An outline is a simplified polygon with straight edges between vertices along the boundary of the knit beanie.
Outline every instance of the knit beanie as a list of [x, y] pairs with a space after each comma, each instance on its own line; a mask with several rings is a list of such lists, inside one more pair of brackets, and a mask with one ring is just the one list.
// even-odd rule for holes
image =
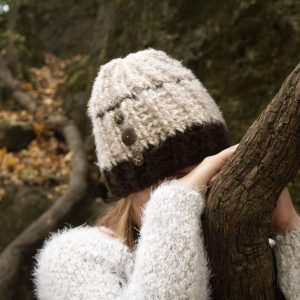
[[218, 106], [201, 83], [195, 76], [191, 70], [183, 66], [181, 62], [171, 57], [162, 51], [148, 48], [129, 54], [123, 58], [116, 58], [101, 66], [94, 82], [91, 94], [87, 107], [87, 114], [91, 119], [96, 148], [97, 164], [104, 179], [107, 188], [112, 197], [123, 197], [148, 187], [186, 167], [200, 162], [206, 157], [215, 154], [229, 146], [227, 138], [227, 126]]

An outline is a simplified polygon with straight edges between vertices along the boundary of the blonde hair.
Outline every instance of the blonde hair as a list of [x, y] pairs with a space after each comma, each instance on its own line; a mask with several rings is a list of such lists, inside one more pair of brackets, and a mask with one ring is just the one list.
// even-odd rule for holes
[[136, 226], [134, 219], [133, 211], [132, 206], [132, 199], [131, 195], [126, 196], [120, 199], [115, 203], [111, 206], [107, 207], [102, 214], [99, 215], [95, 222], [95, 226], [103, 226], [109, 229], [113, 232], [112, 235], [113, 236], [120, 239], [124, 244], [128, 246], [131, 251], [135, 251], [134, 232], [134, 226]]

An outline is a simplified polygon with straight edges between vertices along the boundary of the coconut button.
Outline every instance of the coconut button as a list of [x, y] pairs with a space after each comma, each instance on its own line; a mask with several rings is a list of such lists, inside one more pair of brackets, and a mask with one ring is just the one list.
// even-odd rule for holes
[[124, 121], [124, 117], [123, 113], [119, 110], [117, 110], [114, 115], [114, 119], [115, 123], [119, 125], [123, 123]]
[[130, 127], [123, 128], [121, 138], [123, 143], [128, 146], [132, 145], [136, 140], [137, 138], [137, 136], [135, 132], [134, 128]]
[[142, 152], [138, 151], [134, 153], [132, 159], [133, 164], [137, 166], [141, 166], [144, 162], [144, 158]]

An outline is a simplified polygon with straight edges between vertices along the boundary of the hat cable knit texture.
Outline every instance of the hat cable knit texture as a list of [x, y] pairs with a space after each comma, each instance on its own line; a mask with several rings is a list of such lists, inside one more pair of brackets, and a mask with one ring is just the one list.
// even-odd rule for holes
[[88, 102], [87, 114], [91, 118], [96, 147], [97, 163], [111, 194], [118, 197], [122, 197], [145, 188], [173, 174], [180, 169], [199, 162], [207, 156], [215, 154], [229, 146], [226, 134], [227, 130], [226, 123], [218, 106], [191, 70], [183, 66], [181, 62], [171, 57], [162, 51], [150, 48], [127, 55], [123, 58], [116, 58], [101, 66], [93, 85], [91, 96]]

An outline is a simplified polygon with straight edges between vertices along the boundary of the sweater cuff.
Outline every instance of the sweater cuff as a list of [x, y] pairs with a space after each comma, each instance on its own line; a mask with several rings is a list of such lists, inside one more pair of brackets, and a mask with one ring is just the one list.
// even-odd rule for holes
[[168, 180], [166, 179], [161, 182], [155, 189], [151, 191], [151, 195], [153, 195], [157, 190], [168, 189], [175, 189], [180, 193], [188, 193], [191, 195], [197, 196], [202, 195], [200, 196], [205, 197], [207, 191], [209, 187], [210, 186], [203, 185], [198, 188], [194, 188], [185, 186], [181, 181], [176, 178], [174, 179]]
[[159, 214], [161, 219], [167, 219], [171, 217], [179, 218], [179, 220], [188, 219], [193, 216], [200, 217], [204, 210], [205, 202], [205, 190], [201, 191], [198, 191], [192, 188], [184, 186], [178, 179], [173, 179], [171, 180], [165, 180], [157, 187], [151, 191], [149, 200], [144, 206], [142, 214], [142, 221], [143, 221], [151, 216]]

